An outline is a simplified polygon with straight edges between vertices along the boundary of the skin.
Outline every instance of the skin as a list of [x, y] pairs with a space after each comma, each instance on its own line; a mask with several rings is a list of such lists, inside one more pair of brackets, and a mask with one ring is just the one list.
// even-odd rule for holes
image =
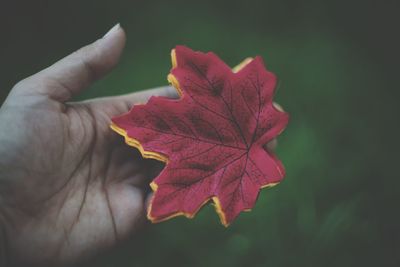
[[[18, 83], [12, 90], [0, 110], [0, 266], [61, 266], [74, 264], [90, 258], [100, 252], [110, 248], [133, 235], [146, 220], [146, 203], [149, 198], [149, 184], [162, 168], [162, 164], [156, 161], [143, 159], [138, 152], [125, 144], [122, 138], [109, 129], [111, 117], [129, 111], [133, 104], [146, 102], [151, 95], [177, 97], [175, 90], [168, 86], [126, 95], [101, 98], [80, 102], [71, 102], [72, 97], [109, 72], [118, 62], [125, 44], [126, 37], [122, 28], [118, 24], [102, 38], [70, 55], [44, 70]], [[273, 149], [277, 142], [272, 140], [267, 149]]]
[[126, 37], [124, 31], [117, 25], [106, 36], [90, 45], [81, 49], [46, 69], [18, 83], [12, 90], [0, 110], [0, 190], [2, 241], [3, 251], [9, 264], [56, 265], [70, 264], [113, 246], [133, 233], [145, 220], [145, 201], [148, 191], [147, 185], [162, 167], [158, 162], [142, 159], [137, 151], [125, 145], [122, 138], [110, 130], [110, 118], [114, 116], [128, 111], [134, 103], [144, 103], [151, 95], [175, 96], [175, 90], [169, 87], [160, 88], [122, 96], [102, 98], [80, 102], [69, 102], [72, 97], [109, 72], [117, 63], [124, 47]]

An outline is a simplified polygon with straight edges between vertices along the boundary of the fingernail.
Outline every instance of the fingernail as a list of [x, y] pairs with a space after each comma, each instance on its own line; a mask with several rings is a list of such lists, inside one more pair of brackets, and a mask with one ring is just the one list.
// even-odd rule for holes
[[106, 38], [114, 33], [120, 29], [120, 23], [117, 24], [108, 31], [103, 37], [104, 38]]

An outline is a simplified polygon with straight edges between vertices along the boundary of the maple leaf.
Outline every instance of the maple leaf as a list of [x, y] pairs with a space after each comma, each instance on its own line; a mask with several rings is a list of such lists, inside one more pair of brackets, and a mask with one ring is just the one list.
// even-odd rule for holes
[[177, 46], [172, 52], [172, 69], [168, 79], [177, 90], [180, 96], [179, 100], [162, 97], [152, 97], [147, 104], [135, 106], [127, 113], [112, 119], [112, 128], [125, 137], [126, 143], [139, 149], [143, 156], [166, 162], [166, 166], [150, 185], [154, 192], [148, 211], [148, 218], [153, 222], [159, 222], [178, 215], [183, 215], [191, 219], [208, 200], [213, 201], [222, 224], [227, 226], [237, 217], [240, 212], [250, 210], [256, 202], [260, 189], [277, 184], [284, 177], [284, 169], [280, 161], [272, 154], [262, 147], [282, 132], [288, 121], [288, 114], [274, 107], [272, 100], [276, 83], [276, 76], [265, 69], [261, 56], [248, 60], [232, 71], [224, 62], [211, 52], [207, 53], [195, 52], [185, 46]]

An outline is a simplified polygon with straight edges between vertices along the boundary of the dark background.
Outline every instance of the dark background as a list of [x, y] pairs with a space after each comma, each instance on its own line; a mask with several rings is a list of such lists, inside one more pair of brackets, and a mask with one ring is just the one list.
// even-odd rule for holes
[[287, 168], [287, 177], [279, 186], [261, 191], [258, 203], [252, 212], [243, 214], [227, 229], [221, 226], [213, 208], [208, 205], [192, 220], [177, 218], [149, 227], [126, 244], [107, 254], [100, 256], [93, 266], [355, 266], [400, 266], [400, 177], [398, 173], [399, 157], [399, 51], [399, 7], [395, 1], [323, 1], [319, 0], [217, 1], [104, 1], [8, 1], [0, 0], [0, 103], [17, 81], [38, 71], [80, 47], [100, 37], [117, 22], [121, 23], [128, 35], [128, 42], [121, 63], [114, 72], [85, 92], [82, 98], [119, 94], [166, 84], [166, 77], [170, 68], [170, 50], [177, 44], [185, 44], [196, 50], [214, 51], [232, 67], [247, 56], [262, 55], [269, 69], [276, 73], [280, 80], [276, 99], [291, 115], [289, 126], [279, 139], [278, 154]]

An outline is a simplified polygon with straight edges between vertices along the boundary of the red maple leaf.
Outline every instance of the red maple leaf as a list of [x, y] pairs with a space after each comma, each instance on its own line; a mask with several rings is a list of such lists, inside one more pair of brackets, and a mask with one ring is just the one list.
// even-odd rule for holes
[[227, 226], [243, 211], [250, 210], [254, 205], [261, 188], [274, 185], [284, 177], [284, 170], [280, 161], [262, 147], [282, 132], [288, 121], [288, 114], [278, 110], [274, 106], [272, 100], [276, 83], [276, 76], [265, 69], [261, 56], [243, 63], [236, 71], [232, 71], [226, 64], [213, 53], [195, 52], [183, 46], [177, 46], [172, 52], [172, 69], [168, 79], [178, 91], [180, 95], [180, 99], [170, 99], [163, 97], [152, 97], [147, 104], [134, 106], [129, 113], [112, 119], [112, 128], [125, 137], [127, 144], [138, 148], [144, 157], [151, 158], [166, 162], [165, 168], [151, 184], [154, 194], [148, 209], [148, 218], [155, 223], [179, 215], [183, 215], [191, 219], [203, 205], [212, 198], [223, 225]]

